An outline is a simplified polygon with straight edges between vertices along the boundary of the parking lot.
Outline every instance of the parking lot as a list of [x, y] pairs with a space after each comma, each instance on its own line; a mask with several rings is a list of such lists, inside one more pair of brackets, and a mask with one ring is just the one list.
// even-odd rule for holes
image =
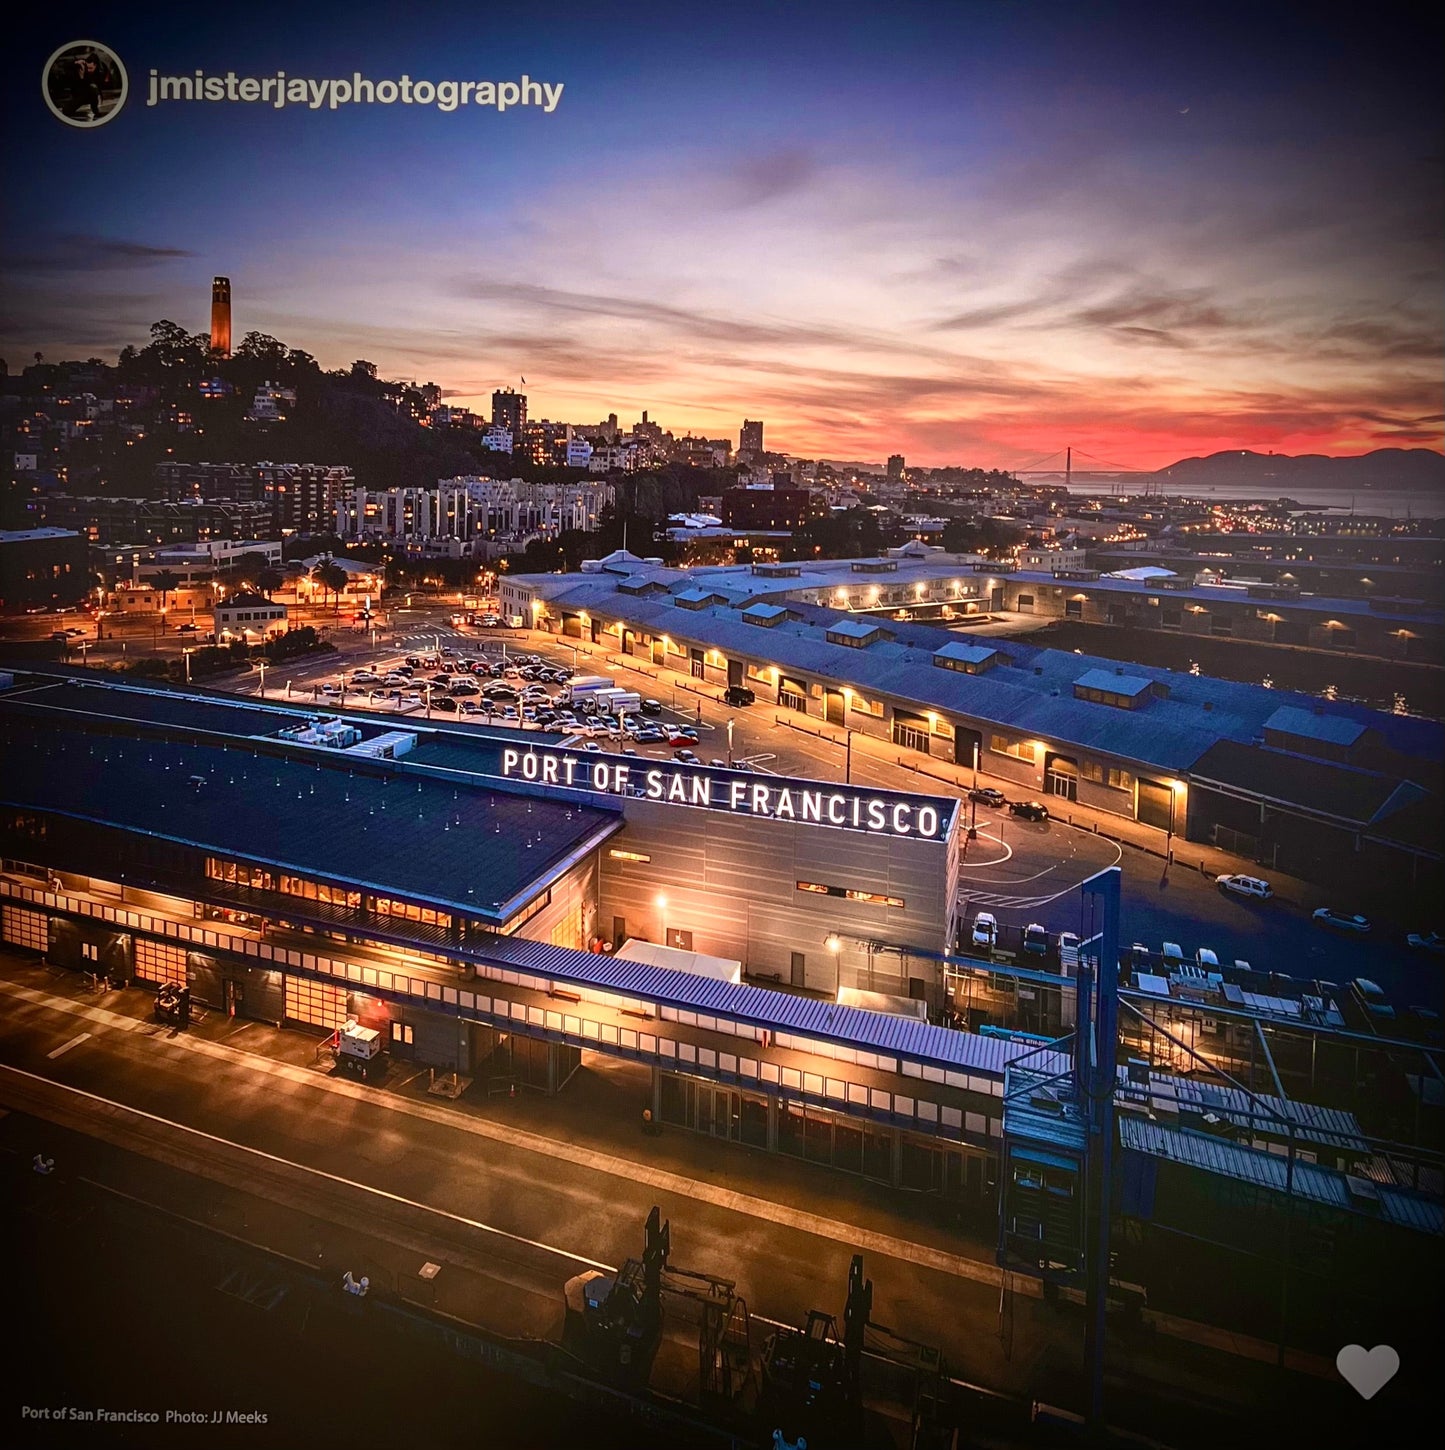
[[367, 709], [552, 733], [586, 750], [677, 759], [686, 763], [729, 764], [726, 753], [711, 753], [706, 739], [717, 732], [661, 701], [613, 683], [610, 677], [586, 675], [573, 666], [534, 652], [512, 648], [506, 641], [437, 633], [434, 647], [417, 645], [335, 673], [309, 686], [316, 699], [350, 710]]

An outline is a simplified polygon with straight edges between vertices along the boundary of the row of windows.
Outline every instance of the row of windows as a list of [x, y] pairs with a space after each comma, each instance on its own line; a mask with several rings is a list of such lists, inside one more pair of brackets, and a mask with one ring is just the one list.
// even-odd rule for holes
[[[208, 878], [261, 891], [275, 892], [357, 911], [363, 906], [363, 894], [358, 890], [325, 884], [289, 875], [278, 876], [267, 868], [215, 858], [207, 858], [206, 871]], [[450, 913], [382, 897], [374, 898], [371, 908], [375, 914], [449, 928], [453, 919]]]
[[1076, 698], [1124, 709], [1134, 709], [1138, 701], [1136, 697], [1090, 687], [1075, 685], [1074, 692]]
[[1030, 741], [1013, 741], [1000, 734], [993, 734], [990, 738], [990, 750], [995, 753], [1004, 754], [1031, 764], [1036, 762], [1037, 743]]
[[1085, 761], [1080, 769], [1084, 779], [1116, 789], [1126, 791], [1132, 791], [1136, 780], [1130, 772], [1111, 766], [1107, 767], [1092, 761]]
[[800, 891], [836, 897], [859, 902], [901, 909], [905, 906], [904, 898], [811, 882], [798, 881], [795, 888]]

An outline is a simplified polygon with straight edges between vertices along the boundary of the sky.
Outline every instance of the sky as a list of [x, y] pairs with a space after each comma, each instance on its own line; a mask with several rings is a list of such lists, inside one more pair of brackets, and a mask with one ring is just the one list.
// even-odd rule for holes
[[[0, 219], [0, 353], [14, 371], [34, 358], [113, 357], [162, 317], [204, 331], [213, 273], [232, 278], [235, 338], [259, 329], [335, 368], [366, 357], [386, 376], [435, 381], [458, 403], [487, 411], [493, 387], [525, 383], [530, 415], [581, 423], [649, 416], [675, 431], [735, 439], [743, 417], [764, 419], [766, 446], [806, 457], [1021, 468], [1071, 445], [1086, 460], [1146, 469], [1225, 448], [1351, 454], [1378, 447], [1442, 446], [1442, 120], [1437, 74], [1440, 34], [1418, 7], [1118, 5], [966, 0], [954, 4], [752, 3], [277, 5], [261, 0], [242, 9], [166, 5], [36, 7], [0, 60], [6, 206]], [[554, 112], [474, 108], [146, 103], [149, 71], [188, 73], [214, 74], [545, 81], [565, 87]], [[45, 109], [39, 79], [50, 52], [77, 38], [103, 41], [126, 62], [131, 93], [116, 119], [91, 131], [65, 126]]]

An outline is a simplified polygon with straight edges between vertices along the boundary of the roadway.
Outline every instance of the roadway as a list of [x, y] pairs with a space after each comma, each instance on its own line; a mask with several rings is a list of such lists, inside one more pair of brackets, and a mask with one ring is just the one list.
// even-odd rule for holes
[[[875, 1288], [873, 1319], [941, 1347], [955, 1376], [1009, 1394], [1077, 1404], [1082, 1318], [1075, 1303], [1046, 1304], [1027, 1282], [1016, 1282], [1000, 1335], [1000, 1281], [983, 1246], [930, 1219], [924, 1205], [853, 1177], [672, 1131], [655, 1140], [627, 1133], [640, 1085], [591, 1060], [558, 1098], [438, 1101], [415, 1078], [374, 1090], [331, 1077], [317, 1064], [314, 1035], [212, 1016], [184, 1035], [149, 1022], [144, 990], [81, 996], [69, 975], [49, 973], [6, 954], [0, 964], [0, 1132], [0, 1148], [12, 1162], [46, 1152], [63, 1172], [197, 1214], [227, 1232], [341, 1269], [344, 1264], [403, 1295], [426, 1258], [444, 1265], [438, 1279], [445, 1311], [513, 1333], [554, 1334], [561, 1318], [561, 1283], [585, 1263], [617, 1264], [638, 1252], [642, 1221], [654, 1202], [671, 1221], [674, 1262], [734, 1278], [755, 1317], [800, 1324], [811, 1307], [840, 1310], [849, 1256], [861, 1247]], [[1406, 1368], [1396, 1393], [1368, 1409], [1336, 1380], [1327, 1362], [1293, 1355], [1288, 1373], [1275, 1370], [1269, 1345], [1162, 1319], [1140, 1331], [1118, 1331], [1109, 1363], [1110, 1421], [1173, 1445], [1266, 1444], [1284, 1423], [1303, 1436], [1345, 1431], [1350, 1444], [1389, 1436], [1392, 1418], [1427, 1382], [1426, 1358], [1401, 1345]], [[200, 1182], [179, 1193], [177, 1174]]]

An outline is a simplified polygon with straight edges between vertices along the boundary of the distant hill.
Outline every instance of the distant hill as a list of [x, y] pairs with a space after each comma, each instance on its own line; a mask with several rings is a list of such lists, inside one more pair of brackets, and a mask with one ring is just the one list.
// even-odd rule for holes
[[1445, 454], [1424, 448], [1404, 449], [1391, 448], [1350, 456], [1263, 454], [1245, 450], [1222, 451], [1203, 457], [1188, 457], [1151, 475], [1174, 486], [1235, 485], [1257, 486], [1267, 494], [1286, 494], [1293, 488], [1354, 490], [1370, 487], [1394, 489], [1445, 490]]

